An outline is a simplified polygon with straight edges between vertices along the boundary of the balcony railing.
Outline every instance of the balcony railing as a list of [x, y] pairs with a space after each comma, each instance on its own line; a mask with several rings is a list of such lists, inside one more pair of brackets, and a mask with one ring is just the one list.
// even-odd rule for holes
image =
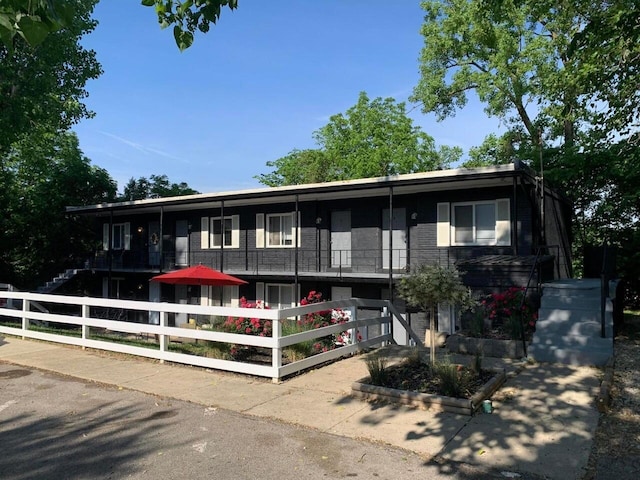
[[513, 255], [512, 247], [476, 247], [434, 248], [394, 249], [390, 253], [388, 249], [361, 249], [322, 251], [314, 249], [264, 249], [251, 251], [234, 249], [196, 251], [176, 256], [176, 252], [171, 251], [150, 255], [146, 252], [124, 251], [112, 252], [100, 251], [89, 261], [86, 267], [105, 270], [110, 268], [109, 263], [111, 258], [111, 269], [122, 271], [166, 271], [190, 265], [202, 264], [219, 270], [237, 272], [256, 275], [270, 273], [313, 273], [343, 275], [354, 274], [388, 274], [390, 265], [392, 271], [401, 273], [409, 271], [412, 264], [433, 263], [453, 266], [457, 261], [484, 255]]

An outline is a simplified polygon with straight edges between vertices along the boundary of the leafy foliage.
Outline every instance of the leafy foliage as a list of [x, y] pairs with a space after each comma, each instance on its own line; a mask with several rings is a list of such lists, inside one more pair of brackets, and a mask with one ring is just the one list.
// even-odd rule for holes
[[391, 98], [370, 100], [365, 92], [361, 92], [357, 103], [343, 114], [332, 115], [328, 123], [313, 134], [319, 149], [303, 150], [294, 150], [286, 156], [271, 162], [267, 162], [267, 166], [276, 168], [273, 172], [255, 177], [262, 183], [269, 186], [278, 186], [375, 177], [436, 170], [444, 168], [459, 159], [462, 153], [458, 147], [442, 147], [437, 149], [433, 138], [420, 130], [408, 116], [404, 102], [397, 103]]
[[216, 24], [224, 6], [232, 10], [237, 9], [238, 0], [141, 0], [144, 6], [154, 7], [161, 27], [164, 28], [174, 25], [173, 32], [176, 44], [181, 51], [191, 46], [194, 39], [194, 34], [198, 30], [204, 33], [208, 32], [211, 23]]
[[[8, 50], [12, 50], [17, 38], [21, 38], [33, 47], [40, 45], [51, 34], [72, 24], [77, 13], [72, 1], [33, 0], [11, 0], [0, 3], [0, 40]], [[158, 21], [163, 29], [173, 25], [173, 33], [176, 44], [181, 51], [191, 46], [194, 40], [194, 33], [198, 30], [205, 33], [209, 30], [211, 23], [215, 24], [219, 19], [223, 7], [228, 7], [231, 11], [237, 8], [238, 0], [140, 0], [143, 6], [154, 7]]]
[[80, 120], [93, 115], [81, 101], [88, 95], [85, 89], [86, 82], [99, 76], [102, 72], [94, 51], [86, 50], [80, 43], [81, 37], [95, 28], [96, 22], [90, 17], [97, 0], [70, 0], [67, 4], [74, 9], [73, 19], [67, 26], [50, 34], [47, 41], [35, 47], [30, 46], [20, 37], [13, 38], [13, 53], [7, 47], [0, 44], [0, 157], [6, 154], [12, 144], [26, 134], [32, 133], [35, 127], [52, 132], [65, 131]]
[[20, 287], [32, 288], [66, 268], [77, 267], [86, 254], [93, 251], [94, 232], [88, 219], [77, 219], [71, 222], [65, 215], [65, 206], [91, 204], [111, 201], [115, 198], [116, 184], [105, 170], [91, 165], [79, 148], [76, 136], [71, 133], [40, 133], [25, 137], [14, 144], [8, 156], [4, 158], [0, 175], [4, 194], [3, 207], [5, 213], [0, 221], [4, 233], [0, 238], [0, 276]]
[[538, 316], [537, 313], [528, 302], [524, 301], [524, 287], [511, 287], [505, 291], [491, 294], [480, 302], [481, 307], [480, 313], [491, 321], [492, 328], [503, 330], [512, 339], [520, 339], [524, 326], [525, 334], [529, 335], [534, 331]]
[[[464, 286], [457, 270], [444, 267], [437, 264], [423, 264], [411, 269], [411, 273], [403, 277], [398, 284], [398, 294], [410, 305], [416, 307], [425, 312], [429, 312], [430, 320], [431, 346], [435, 346], [435, 313], [439, 304], [446, 304], [459, 306], [464, 309], [473, 307], [475, 303], [471, 297], [469, 290]], [[435, 364], [435, 348], [431, 347], [430, 352], [431, 363]]]
[[72, 23], [74, 11], [71, 2], [56, 2], [48, 0], [13, 0], [9, 2], [3, 2], [0, 8], [0, 40], [7, 49], [11, 50], [16, 37], [21, 38], [32, 46], [37, 46], [45, 39], [48, 34]]
[[[638, 63], [638, 3], [631, 0], [602, 1], [576, 0], [561, 3], [535, 0], [432, 0], [421, 3], [426, 13], [422, 31], [425, 41], [420, 60], [421, 78], [414, 91], [413, 100], [422, 102], [423, 111], [435, 113], [441, 119], [452, 115], [467, 103], [467, 92], [474, 91], [485, 105], [486, 114], [502, 118], [511, 132], [520, 134], [530, 147], [540, 144], [541, 131], [546, 142], [560, 141], [566, 148], [572, 148], [576, 139], [585, 141], [590, 137], [577, 138], [580, 128], [605, 124], [608, 132], [622, 134], [627, 128], [622, 119], [638, 121], [639, 95], [635, 78]], [[608, 109], [606, 113], [601, 112], [603, 102]]]
[[137, 179], [131, 178], [125, 187], [123, 194], [118, 200], [121, 201], [129, 201], [140, 200], [150, 198], [161, 198], [175, 196], [198, 194], [199, 192], [189, 187], [185, 182], [178, 183], [171, 183], [166, 175], [151, 175], [149, 179], [145, 177], [141, 177]]

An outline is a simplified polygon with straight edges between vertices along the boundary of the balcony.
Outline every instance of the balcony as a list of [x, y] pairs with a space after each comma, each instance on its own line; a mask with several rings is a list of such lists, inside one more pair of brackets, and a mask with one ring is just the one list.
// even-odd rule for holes
[[[390, 256], [389, 249], [361, 249], [322, 251], [314, 249], [264, 249], [247, 251], [237, 249], [215, 250], [200, 250], [176, 256], [176, 251], [166, 251], [161, 254], [150, 255], [146, 252], [126, 251], [113, 251], [111, 258], [111, 270], [126, 272], [154, 272], [171, 270], [185, 266], [200, 264], [230, 273], [241, 275], [295, 275], [293, 274], [335, 277], [384, 277], [389, 275], [390, 265], [393, 273], [403, 273], [408, 272], [411, 264], [434, 263], [453, 265], [459, 261], [484, 255], [513, 254], [513, 250], [508, 247], [475, 247], [441, 248], [434, 247], [418, 249], [393, 249]], [[87, 267], [99, 270], [109, 270], [109, 252], [98, 251]]]

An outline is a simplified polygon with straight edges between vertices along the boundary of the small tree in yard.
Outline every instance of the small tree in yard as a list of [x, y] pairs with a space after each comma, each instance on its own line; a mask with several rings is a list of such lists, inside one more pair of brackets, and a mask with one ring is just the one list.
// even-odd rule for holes
[[430, 363], [435, 365], [435, 313], [438, 304], [448, 304], [465, 308], [472, 308], [473, 302], [469, 291], [463, 284], [457, 270], [434, 264], [424, 264], [419, 266], [411, 273], [400, 280], [398, 287], [399, 295], [410, 305], [430, 314]]

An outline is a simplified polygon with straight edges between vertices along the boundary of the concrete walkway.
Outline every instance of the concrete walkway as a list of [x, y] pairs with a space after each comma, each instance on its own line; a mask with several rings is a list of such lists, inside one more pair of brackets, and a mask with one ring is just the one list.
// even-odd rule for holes
[[[487, 358], [491, 366], [504, 366], [510, 374], [506, 384], [493, 396], [494, 414], [480, 414], [473, 417], [427, 411], [398, 406], [366, 403], [350, 396], [352, 382], [368, 375], [363, 355], [349, 358], [276, 384], [264, 379], [167, 364], [47, 343], [7, 337], [0, 340], [0, 361], [46, 370], [87, 380], [152, 394], [300, 425], [343, 436], [380, 442], [412, 451], [424, 456], [426, 460], [445, 460], [504, 470], [507, 477], [511, 472], [529, 473], [552, 479], [581, 479], [586, 465], [599, 415], [594, 403], [599, 383], [599, 371], [593, 368], [543, 364], [525, 366], [521, 363]], [[393, 361], [399, 360], [407, 351], [401, 347], [387, 348], [383, 352]], [[449, 464], [443, 461], [443, 470]]]

